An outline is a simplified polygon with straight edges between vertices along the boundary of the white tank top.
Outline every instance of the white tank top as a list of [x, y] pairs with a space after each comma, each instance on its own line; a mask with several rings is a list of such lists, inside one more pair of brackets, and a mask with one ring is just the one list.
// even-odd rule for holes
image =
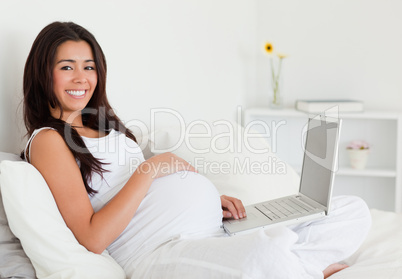
[[[222, 212], [219, 194], [215, 187], [207, 178], [197, 173], [183, 171], [154, 180], [148, 192], [139, 207], [130, 223], [117, 239], [107, 248], [110, 254], [119, 264], [123, 265], [128, 262], [134, 263], [142, 257], [162, 244], [176, 237], [205, 237], [223, 233], [222, 224]], [[138, 145], [123, 134], [112, 129], [107, 136], [99, 138], [92, 138], [82, 137], [89, 151], [104, 164], [102, 168], [109, 170], [103, 174], [103, 179], [96, 173], [92, 175], [92, 180], [89, 184], [97, 193], [89, 196], [95, 212], [101, 209], [125, 184], [135, 170], [144, 160], [142, 152]], [[29, 140], [27, 146], [28, 148], [34, 137], [42, 130], [50, 128], [43, 128], [35, 131]]]
[[[107, 171], [103, 173], [103, 180], [100, 175], [95, 173], [92, 176], [92, 180], [88, 183], [90, 187], [99, 192], [94, 195], [89, 195], [93, 207], [96, 212], [106, 204], [124, 185], [138, 165], [144, 161], [144, 158], [141, 150], [137, 144], [132, 140], [128, 138], [122, 133], [112, 130], [105, 137], [95, 138], [82, 137], [85, 144], [94, 157], [98, 159], [103, 163], [102, 167]], [[37, 134], [43, 130], [49, 129], [56, 130], [47, 126], [34, 131], [27, 143], [25, 150], [25, 157], [29, 163], [30, 153], [30, 145]]]

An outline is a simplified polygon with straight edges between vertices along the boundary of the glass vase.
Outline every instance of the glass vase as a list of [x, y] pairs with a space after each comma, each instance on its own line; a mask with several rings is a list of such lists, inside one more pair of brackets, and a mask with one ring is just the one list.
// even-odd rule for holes
[[272, 75], [270, 81], [270, 91], [269, 107], [273, 109], [282, 109], [283, 107], [283, 79], [282, 75], [276, 76]]

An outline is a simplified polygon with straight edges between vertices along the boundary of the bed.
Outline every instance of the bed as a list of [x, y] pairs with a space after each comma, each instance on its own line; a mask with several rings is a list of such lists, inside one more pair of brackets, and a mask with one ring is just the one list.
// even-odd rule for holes
[[[49, 190], [41, 175], [30, 165], [21, 161], [16, 154], [0, 152], [0, 271], [0, 278], [125, 278], [124, 272], [105, 251], [102, 255], [95, 255], [79, 245], [65, 224], [59, 213]], [[149, 134], [144, 133], [139, 140], [146, 156], [174, 148], [173, 152], [189, 161], [215, 184], [219, 193], [239, 197], [246, 204], [254, 203], [265, 199], [278, 197], [293, 193], [297, 190], [299, 177], [292, 168], [269, 151], [269, 147], [264, 139], [257, 136], [248, 139], [248, 145], [239, 144], [239, 133], [243, 132], [242, 127], [228, 121], [225, 125], [211, 125], [211, 132], [205, 137], [205, 127], [198, 125], [199, 130], [194, 126], [186, 141], [181, 141], [178, 127], [168, 127]], [[372, 227], [368, 236], [358, 251], [345, 261], [350, 267], [335, 274], [330, 278], [355, 279], [366, 278], [385, 279], [393, 279], [402, 278], [402, 214], [371, 209]], [[276, 164], [274, 169], [250, 172], [244, 169], [244, 164], [256, 162], [262, 165], [268, 159]], [[188, 274], [183, 278], [205, 278], [200, 274]], [[242, 167], [244, 171], [234, 170], [236, 165]], [[237, 139], [232, 143], [231, 138]], [[280, 173], [279, 169], [286, 170]]]

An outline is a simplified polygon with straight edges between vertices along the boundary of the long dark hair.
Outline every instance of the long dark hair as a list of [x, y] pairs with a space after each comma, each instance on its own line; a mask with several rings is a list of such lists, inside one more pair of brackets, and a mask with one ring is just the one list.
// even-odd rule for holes
[[129, 138], [136, 141], [135, 137], [130, 130], [126, 128], [122, 122], [114, 113], [107, 99], [106, 92], [106, 75], [107, 69], [105, 56], [101, 48], [93, 35], [84, 28], [72, 22], [53, 22], [44, 28], [38, 35], [33, 44], [25, 65], [23, 83], [23, 91], [24, 95], [23, 106], [24, 120], [29, 138], [35, 130], [44, 127], [49, 127], [53, 128], [62, 136], [73, 155], [80, 163], [80, 168], [86, 190], [90, 194], [97, 192], [91, 188], [88, 183], [91, 179], [91, 175], [94, 171], [102, 176], [104, 170], [100, 161], [92, 155], [86, 147], [84, 142], [74, 127], [62, 120], [52, 117], [49, 107], [56, 108], [60, 108], [62, 116], [63, 112], [62, 107], [56, 97], [53, 90], [53, 70], [57, 48], [66, 41], [84, 41], [88, 43], [92, 50], [95, 62], [98, 80], [95, 90], [92, 97], [85, 108], [82, 113], [82, 118], [84, 126], [100, 131], [107, 132], [111, 129], [117, 130], [123, 133]]

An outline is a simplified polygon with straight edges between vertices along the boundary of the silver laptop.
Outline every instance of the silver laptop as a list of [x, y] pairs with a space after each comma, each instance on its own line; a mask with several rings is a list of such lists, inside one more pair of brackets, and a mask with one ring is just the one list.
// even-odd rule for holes
[[298, 194], [264, 202], [248, 206], [246, 208], [247, 217], [239, 220], [231, 219], [224, 220], [223, 225], [226, 232], [230, 235], [240, 234], [246, 232], [257, 229], [275, 225], [288, 225], [307, 221], [319, 218], [329, 213], [334, 179], [334, 173], [337, 169], [338, 147], [341, 119], [319, 115], [313, 118], [309, 118], [307, 128], [305, 132], [305, 148], [299, 190]]

